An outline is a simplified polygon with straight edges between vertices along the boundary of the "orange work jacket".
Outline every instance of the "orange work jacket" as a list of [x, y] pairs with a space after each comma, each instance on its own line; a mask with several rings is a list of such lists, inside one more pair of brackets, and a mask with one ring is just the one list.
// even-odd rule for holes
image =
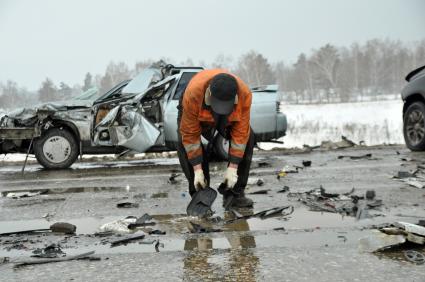
[[[214, 119], [210, 107], [205, 105], [204, 99], [206, 90], [214, 76], [220, 73], [228, 73], [228, 71], [221, 69], [211, 69], [202, 71], [196, 74], [190, 81], [184, 93], [182, 104], [182, 115], [179, 129], [182, 138], [182, 142], [186, 151], [189, 161], [193, 166], [202, 163], [203, 157], [201, 143], [201, 136], [203, 127], [214, 127]], [[250, 133], [250, 111], [252, 100], [252, 94], [248, 86], [239, 78], [233, 75], [237, 81], [238, 90], [237, 94], [238, 98], [238, 102], [234, 106], [232, 113], [228, 117], [228, 127], [230, 127], [230, 140], [229, 161], [237, 164], [242, 160], [249, 137]]]

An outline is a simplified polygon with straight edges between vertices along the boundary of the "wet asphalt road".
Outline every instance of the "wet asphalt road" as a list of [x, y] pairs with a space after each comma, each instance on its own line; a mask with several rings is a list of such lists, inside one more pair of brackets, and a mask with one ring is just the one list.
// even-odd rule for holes
[[[182, 175], [176, 184], [167, 183], [171, 173], [180, 171], [177, 158], [164, 159], [77, 163], [71, 169], [62, 171], [44, 171], [36, 164], [29, 164], [24, 175], [20, 173], [20, 166], [11, 164], [0, 166], [0, 233], [34, 228], [48, 228], [53, 222], [64, 221], [77, 225], [77, 235], [33, 235], [0, 237], [0, 257], [10, 257], [11, 263], [0, 265], [1, 281], [150, 281], [158, 279], [162, 281], [353, 281], [425, 281], [425, 266], [413, 264], [405, 260], [400, 251], [372, 254], [359, 252], [358, 239], [370, 235], [370, 225], [396, 221], [417, 222], [420, 217], [425, 218], [425, 189], [415, 188], [391, 178], [399, 170], [409, 171], [425, 160], [425, 154], [411, 152], [401, 146], [384, 146], [371, 148], [352, 148], [341, 150], [300, 153], [277, 151], [256, 151], [250, 177], [264, 179], [264, 186], [249, 185], [247, 192], [268, 189], [268, 194], [249, 195], [255, 203], [253, 212], [277, 206], [293, 205], [295, 209], [293, 215], [262, 220], [257, 218], [218, 225], [224, 232], [204, 234], [188, 233], [186, 211], [189, 200], [186, 181]], [[355, 188], [355, 194], [361, 195], [372, 188], [385, 205], [374, 213], [380, 216], [361, 220], [337, 214], [309, 211], [302, 203], [288, 199], [287, 193], [276, 193], [285, 186], [290, 186], [290, 192], [308, 191], [321, 185], [330, 193], [343, 193]], [[136, 242], [114, 248], [102, 243], [103, 238], [92, 236], [102, 224], [131, 215], [140, 216], [145, 213], [152, 215], [157, 223], [153, 228], [167, 231], [167, 235], [148, 235], [146, 240], [158, 240], [165, 245], [157, 252], [152, 244]], [[34, 249], [52, 243], [59, 243], [68, 255], [95, 250], [101, 261], [73, 261], [30, 266], [14, 269], [13, 262], [28, 259]], [[312, 166], [278, 179], [275, 173], [286, 165], [301, 166], [302, 160], [312, 160]], [[222, 163], [211, 163], [212, 187], [218, 187], [224, 167]], [[42, 191], [41, 195], [18, 199], [8, 198], [7, 193], [20, 191]], [[212, 207], [218, 216], [227, 219], [232, 216], [224, 212], [220, 194]], [[116, 204], [123, 201], [138, 202], [139, 208], [119, 209]], [[341, 155], [361, 155], [372, 153], [372, 159], [337, 159]], [[268, 162], [267, 166], [259, 166], [263, 162]]]

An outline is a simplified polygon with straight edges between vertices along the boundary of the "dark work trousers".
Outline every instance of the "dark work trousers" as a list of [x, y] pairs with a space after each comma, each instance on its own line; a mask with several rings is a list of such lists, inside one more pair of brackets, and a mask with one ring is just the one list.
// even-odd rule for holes
[[[244, 191], [247, 184], [253, 154], [253, 150], [255, 143], [255, 137], [251, 128], [250, 136], [247, 143], [243, 158], [241, 162], [239, 163], [237, 172], [238, 176], [238, 180], [233, 189], [234, 192], [244, 196]], [[178, 140], [177, 151], [179, 159], [180, 164], [185, 175], [189, 183], [189, 192], [191, 196], [196, 192], [194, 184], [194, 174], [193, 167], [188, 160], [187, 154], [185, 150], [180, 132], [180, 128], [181, 114], [182, 108], [179, 103], [178, 110]], [[206, 152], [205, 146], [201, 144], [203, 153], [203, 158], [202, 167], [207, 185], [209, 185], [210, 181], [209, 168], [209, 156], [211, 152]], [[214, 188], [219, 188], [217, 187], [211, 187]]]

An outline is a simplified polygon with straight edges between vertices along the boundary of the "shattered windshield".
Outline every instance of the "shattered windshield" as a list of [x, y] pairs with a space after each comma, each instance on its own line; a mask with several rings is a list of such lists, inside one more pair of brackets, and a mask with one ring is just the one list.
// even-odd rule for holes
[[160, 80], [161, 80], [161, 74], [159, 70], [157, 69], [147, 68], [149, 69], [146, 69], [129, 82], [126, 87], [123, 88], [122, 93], [125, 94], [138, 94], [144, 91], [149, 88], [149, 86]]
[[98, 97], [100, 93], [99, 94], [99, 90], [97, 87], [93, 87], [91, 88], [79, 95], [73, 98], [72, 100], [85, 100], [90, 101], [94, 100]]

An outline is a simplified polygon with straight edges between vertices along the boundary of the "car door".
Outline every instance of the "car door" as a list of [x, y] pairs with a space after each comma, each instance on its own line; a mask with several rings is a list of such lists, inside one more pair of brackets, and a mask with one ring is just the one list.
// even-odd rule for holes
[[177, 122], [178, 112], [177, 105], [178, 107], [180, 97], [182, 96], [188, 84], [191, 79], [197, 72], [183, 72], [180, 77], [178, 83], [175, 88], [174, 93], [171, 93], [164, 108], [164, 129], [165, 141], [168, 146], [174, 147], [178, 140], [177, 130], [178, 128]]

